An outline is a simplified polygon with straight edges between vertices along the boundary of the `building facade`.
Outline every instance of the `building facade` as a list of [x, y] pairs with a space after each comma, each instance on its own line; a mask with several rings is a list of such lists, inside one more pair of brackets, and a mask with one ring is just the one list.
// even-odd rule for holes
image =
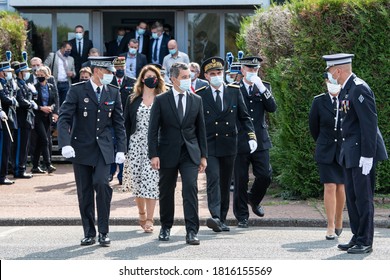
[[173, 36], [178, 41], [179, 50], [187, 52], [192, 61], [197, 61], [196, 47], [197, 43], [196, 35], [202, 31], [206, 32], [210, 41], [216, 44], [218, 51], [217, 55], [224, 57], [226, 52], [237, 53], [236, 43], [236, 35], [239, 31], [241, 18], [254, 14], [255, 7], [264, 6], [269, 6], [270, 0], [220, 0], [216, 1], [204, 0], [167, 0], [163, 1], [151, 0], [136, 1], [132, 0], [123, 0], [119, 2], [113, 2], [109, 0], [86, 0], [82, 1], [68, 0], [49, 1], [45, 0], [7, 0], [0, 0], [0, 3], [4, 2], [4, 7], [17, 10], [29, 23], [29, 39], [32, 44], [33, 50], [32, 55], [45, 58], [49, 52], [57, 50], [62, 41], [72, 39], [74, 35], [74, 27], [79, 24], [83, 25], [87, 36], [92, 40], [95, 47], [104, 55], [105, 49], [105, 43], [113, 39], [116, 34], [115, 30], [119, 27], [123, 27], [128, 30], [133, 30], [140, 19], [150, 23], [157, 21], [171, 26]]

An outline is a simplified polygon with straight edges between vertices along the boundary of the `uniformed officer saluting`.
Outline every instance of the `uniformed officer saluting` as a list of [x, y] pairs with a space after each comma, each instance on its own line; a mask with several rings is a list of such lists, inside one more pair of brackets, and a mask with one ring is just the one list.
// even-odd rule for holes
[[[245, 129], [238, 125], [239, 132], [238, 141], [238, 153], [235, 162], [234, 175], [235, 173], [234, 181], [235, 185], [234, 189], [233, 208], [234, 215], [238, 221], [238, 227], [244, 228], [248, 227], [248, 222], [249, 215], [247, 203], [250, 203], [253, 213], [260, 217], [264, 216], [264, 211], [260, 204], [271, 182], [271, 177], [272, 171], [269, 158], [269, 150], [272, 146], [267, 129], [268, 127], [265, 117], [265, 112], [275, 112], [277, 108], [276, 103], [272, 94], [270, 84], [262, 81], [258, 75], [258, 71], [262, 58], [254, 56], [240, 59], [243, 78], [240, 83], [240, 88], [255, 130], [258, 145], [256, 151], [252, 153], [246, 143], [248, 138]], [[251, 163], [255, 179], [248, 193], [249, 173], [249, 166]]]
[[224, 60], [219, 57], [211, 57], [202, 63], [202, 70], [204, 71], [205, 77], [209, 82], [210, 86], [200, 88], [196, 92], [203, 100], [208, 149], [208, 165], [206, 169], [208, 206], [211, 216], [207, 221], [207, 226], [217, 232], [231, 230], [225, 223], [227, 214], [229, 209], [230, 191], [230, 184], [232, 176], [234, 161], [237, 151], [237, 123], [239, 122], [247, 135], [247, 143], [251, 152], [255, 151], [257, 147], [256, 137], [253, 126], [238, 85], [231, 84], [226, 86], [223, 82], [224, 78], [223, 72], [224, 66]]
[[349, 243], [345, 244], [339, 244], [338, 248], [349, 253], [354, 254], [370, 253], [372, 249], [374, 229], [374, 207], [373, 200], [375, 184], [375, 167], [377, 162], [388, 158], [383, 139], [378, 127], [377, 115], [374, 95], [368, 84], [356, 76], [352, 71], [352, 60], [353, 54], [334, 54], [323, 56], [327, 64], [328, 79], [331, 83], [341, 85], [342, 89], [339, 95], [341, 101], [340, 105], [342, 137], [342, 141], [339, 162], [344, 168], [345, 172], [345, 182], [346, 198], [351, 229], [353, 236]]
[[84, 237], [81, 241], [81, 245], [91, 245], [95, 243], [96, 230], [95, 226], [94, 191], [96, 191], [96, 198], [98, 222], [99, 240], [100, 246], [107, 246], [111, 243], [108, 236], [109, 228], [109, 219], [112, 191], [108, 181], [110, 170], [110, 166], [114, 161], [114, 146], [112, 133], [114, 133], [117, 143], [116, 163], [120, 164], [124, 162], [124, 156], [126, 141], [121, 99], [118, 88], [110, 84], [113, 78], [112, 72], [114, 72], [113, 61], [116, 57], [90, 57], [93, 75], [90, 80], [72, 85], [64, 102], [61, 107], [58, 125], [58, 140], [64, 157], [69, 158], [73, 163], [81, 217], [84, 230]]

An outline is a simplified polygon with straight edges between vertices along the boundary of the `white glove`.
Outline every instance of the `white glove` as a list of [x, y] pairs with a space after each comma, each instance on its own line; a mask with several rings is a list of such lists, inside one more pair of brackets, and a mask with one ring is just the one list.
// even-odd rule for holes
[[249, 140], [248, 142], [250, 149], [250, 153], [254, 153], [252, 152], [256, 151], [258, 144], [257, 146], [257, 141], [255, 140]]
[[12, 105], [18, 107], [19, 107], [19, 104], [15, 97], [12, 97]]
[[35, 87], [32, 83], [28, 83], [27, 86], [33, 93], [37, 93], [37, 91]]
[[364, 175], [368, 175], [370, 172], [372, 168], [373, 164], [373, 158], [360, 157], [359, 163], [359, 167], [363, 168], [362, 169], [362, 174]]
[[7, 114], [3, 111], [0, 111], [0, 118], [3, 122], [4, 121], [8, 120]]
[[68, 158], [75, 157], [75, 152], [72, 146], [68, 145], [63, 147], [62, 148], [62, 155], [63, 157]]
[[30, 101], [31, 105], [33, 109], [38, 110], [38, 105], [34, 102], [36, 101], [31, 100], [33, 101]]
[[264, 93], [267, 89], [264, 85], [261, 79], [261, 78], [256, 75], [251, 78], [251, 82], [255, 84], [260, 91], [260, 93]]
[[125, 154], [122, 152], [117, 152], [116, 154], [115, 163], [120, 164], [124, 163], [125, 159]]

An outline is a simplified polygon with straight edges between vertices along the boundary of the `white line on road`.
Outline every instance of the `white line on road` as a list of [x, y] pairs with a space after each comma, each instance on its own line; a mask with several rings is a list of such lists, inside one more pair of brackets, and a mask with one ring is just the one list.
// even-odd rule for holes
[[17, 231], [23, 230], [26, 227], [17, 227], [15, 228], [14, 228], [7, 230], [3, 232], [0, 232], [0, 238], [6, 237], [7, 236]]

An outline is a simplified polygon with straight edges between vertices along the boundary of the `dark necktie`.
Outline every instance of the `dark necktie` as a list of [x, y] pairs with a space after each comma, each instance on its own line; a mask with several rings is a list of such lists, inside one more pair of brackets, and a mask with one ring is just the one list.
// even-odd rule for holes
[[215, 99], [217, 108], [219, 111], [222, 111], [222, 101], [220, 95], [220, 91], [218, 90], [214, 91], [216, 92], [216, 101]]
[[82, 55], [81, 42], [80, 40], [79, 42], [79, 52], [80, 58]]
[[184, 116], [184, 113], [182, 99], [184, 95], [184, 94], [181, 93], [177, 96], [179, 96], [178, 105], [177, 110], [178, 108], [178, 114], [180, 122], [181, 124]]
[[333, 98], [333, 104], [334, 110], [337, 110], [337, 97], [333, 97], [332, 100]]
[[159, 38], [155, 39], [155, 44], [153, 56], [153, 60], [156, 61], [157, 61], [157, 54], [158, 44]]
[[96, 95], [98, 102], [99, 104], [100, 102], [101, 95], [100, 88], [100, 87], [97, 87], [96, 90]]
[[251, 97], [253, 94], [253, 86], [251, 85], [250, 84], [249, 89], [248, 95]]

